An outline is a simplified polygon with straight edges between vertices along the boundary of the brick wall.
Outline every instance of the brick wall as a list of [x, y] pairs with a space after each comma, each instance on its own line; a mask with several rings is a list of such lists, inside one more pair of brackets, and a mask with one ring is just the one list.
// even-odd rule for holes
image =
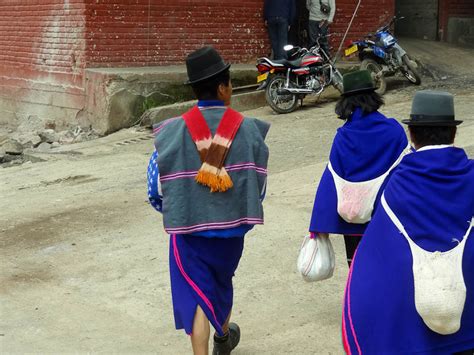
[[[182, 63], [187, 53], [203, 45], [210, 44], [215, 46], [227, 60], [232, 62], [253, 63], [257, 56], [268, 54], [269, 48], [268, 36], [262, 20], [263, 0], [163, 0], [159, 1], [139, 0], [106, 0], [87, 5], [87, 38], [86, 59], [88, 67], [164, 65]], [[374, 30], [394, 14], [394, 0], [364, 0], [353, 24], [349, 38], [356, 38]], [[337, 0], [335, 22], [332, 27], [333, 36], [332, 41], [333, 45], [338, 45], [357, 3], [353, 0]], [[307, 0], [296, 0], [303, 2]]]
[[[394, 16], [395, 0], [363, 0], [359, 8], [356, 16], [353, 22], [349, 33], [346, 39], [358, 39], [370, 32], [375, 32], [377, 28], [386, 23]], [[331, 31], [334, 35], [332, 41], [334, 46], [339, 46], [340, 40], [345, 32], [358, 2], [357, 0], [336, 0], [336, 13], [334, 23], [331, 27]]]
[[[0, 0], [0, 123], [10, 122], [31, 114], [55, 120], [60, 124], [74, 123], [81, 119], [86, 100], [84, 77], [84, 68], [109, 67], [145, 66], [182, 64], [187, 53], [206, 44], [214, 45], [228, 61], [235, 63], [254, 63], [256, 58], [269, 52], [268, 36], [262, 20], [263, 0], [35, 0]], [[394, 0], [364, 0], [352, 27], [349, 39], [355, 39], [376, 28], [394, 13]], [[335, 21], [331, 28], [333, 45], [337, 47], [355, 8], [356, 0], [338, 0]]]
[[82, 0], [2, 0], [0, 4], [0, 94], [1, 107], [0, 123], [33, 113], [40, 115], [46, 113], [60, 121], [67, 121], [74, 117], [83, 105], [84, 99], [82, 78], [85, 65], [84, 56], [85, 43], [84, 32], [84, 5]]
[[86, 59], [89, 67], [162, 65], [182, 63], [187, 53], [206, 44], [214, 45], [227, 60], [234, 62], [251, 62], [267, 43], [266, 33], [261, 18], [263, 0], [241, 0], [237, 1], [207, 0], [163, 0], [159, 1], [139, 0], [114, 0], [89, 3], [86, 8], [87, 20], [87, 38]]

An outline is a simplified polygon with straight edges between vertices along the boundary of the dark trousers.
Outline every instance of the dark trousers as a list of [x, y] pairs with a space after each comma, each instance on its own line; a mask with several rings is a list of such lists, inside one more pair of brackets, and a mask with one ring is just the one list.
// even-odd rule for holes
[[274, 17], [268, 19], [267, 22], [269, 36], [273, 52], [274, 59], [286, 59], [286, 54], [283, 48], [288, 42], [288, 20], [282, 17]]
[[344, 235], [344, 239], [346, 250], [347, 262], [350, 268], [352, 261], [353, 257], [358, 246], [362, 238], [362, 236]]
[[309, 20], [308, 30], [309, 34], [309, 39], [310, 47], [314, 46], [317, 42], [317, 40], [319, 36], [323, 36], [319, 41], [321, 47], [330, 58], [329, 46], [328, 41], [326, 37], [329, 33], [329, 29], [327, 23], [324, 27], [320, 27], [320, 22], [318, 21]]
[[456, 353], [453, 355], [474, 355], [474, 349], [470, 349], [472, 350], [468, 350]]

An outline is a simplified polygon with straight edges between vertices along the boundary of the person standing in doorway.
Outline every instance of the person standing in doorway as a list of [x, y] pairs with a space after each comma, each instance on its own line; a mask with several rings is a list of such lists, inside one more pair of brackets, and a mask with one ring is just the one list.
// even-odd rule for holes
[[314, 46], [317, 42], [318, 37], [321, 37], [319, 43], [328, 56], [330, 56], [330, 52], [327, 37], [329, 33], [329, 26], [333, 21], [336, 9], [336, 5], [335, 0], [306, 0], [307, 6], [309, 13], [309, 22], [308, 27], [310, 47]]
[[295, 0], [265, 0], [264, 5], [264, 14], [265, 26], [267, 27], [273, 52], [273, 59], [286, 59], [286, 54], [282, 48], [288, 43], [288, 32], [292, 23], [293, 23], [296, 13], [296, 7]]

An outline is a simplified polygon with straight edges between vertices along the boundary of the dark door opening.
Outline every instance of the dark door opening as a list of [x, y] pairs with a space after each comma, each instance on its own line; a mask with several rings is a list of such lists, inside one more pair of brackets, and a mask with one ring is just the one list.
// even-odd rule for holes
[[309, 15], [308, 11], [306, 7], [306, 0], [297, 0], [296, 3], [296, 18], [290, 29], [289, 36], [289, 43], [296, 46], [301, 46], [306, 47], [308, 43], [308, 25]]
[[405, 17], [396, 23], [395, 28], [395, 34], [398, 36], [402, 36], [430, 40], [438, 40], [438, 0], [396, 0], [396, 15]]

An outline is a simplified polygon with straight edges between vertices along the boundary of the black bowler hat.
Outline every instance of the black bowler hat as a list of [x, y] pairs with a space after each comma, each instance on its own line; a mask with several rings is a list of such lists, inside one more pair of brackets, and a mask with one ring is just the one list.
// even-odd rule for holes
[[413, 100], [410, 119], [402, 120], [403, 123], [412, 126], [453, 126], [458, 125], [464, 121], [455, 120], [454, 107], [454, 100], [453, 95], [448, 92], [425, 90], [416, 92]]
[[217, 51], [212, 46], [205, 46], [189, 54], [186, 59], [186, 64], [188, 77], [188, 81], [184, 84], [193, 84], [210, 78], [230, 68], [230, 64], [224, 62], [224, 61]]
[[343, 96], [356, 94], [366, 92], [374, 91], [376, 88], [374, 84], [373, 78], [368, 70], [361, 70], [348, 73], [343, 76]]

